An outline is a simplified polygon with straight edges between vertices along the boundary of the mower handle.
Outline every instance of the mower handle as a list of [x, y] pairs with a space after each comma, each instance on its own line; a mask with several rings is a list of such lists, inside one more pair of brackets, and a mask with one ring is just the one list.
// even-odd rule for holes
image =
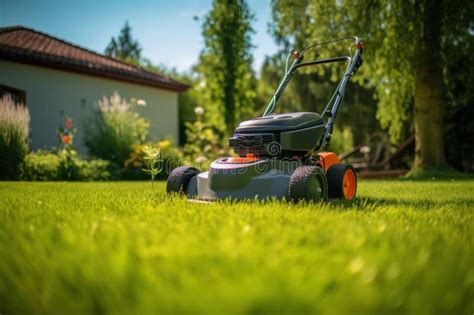
[[313, 60], [308, 62], [300, 63], [296, 64], [294, 68], [295, 70], [301, 67], [316, 65], [321, 64], [339, 62], [346, 61], [350, 62], [351, 60], [351, 58], [347, 56], [340, 56], [342, 57], [326, 58], [328, 59]]
[[[300, 52], [291, 50], [286, 59], [285, 74], [280, 84], [262, 116], [266, 116], [272, 113], [277, 101], [280, 97], [296, 70], [301, 67], [328, 63], [341, 62], [345, 61], [349, 63], [338, 85], [330, 100], [324, 109], [321, 115], [328, 117], [325, 127], [325, 133], [320, 142], [315, 146], [314, 150], [322, 150], [329, 142], [332, 134], [333, 124], [340, 105], [343, 99], [346, 86], [349, 81], [351, 76], [355, 74], [362, 63], [363, 44], [358, 37], [352, 36], [329, 41], [313, 44], [306, 47]], [[350, 56], [344, 56], [310, 61], [302, 63], [304, 56], [307, 51], [312, 48], [336, 42], [342, 41], [352, 39], [356, 42], [349, 48]], [[288, 63], [290, 56], [294, 56], [295, 59], [288, 70]], [[356, 52], [352, 57], [352, 48], [356, 47]]]
[[358, 37], [356, 36], [347, 36], [349, 37], [345, 37], [329, 41], [327, 41], [319, 43], [314, 43], [310, 45], [309, 45], [302, 50], [300, 55], [302, 56], [310, 49], [319, 46], [326, 45], [337, 42], [344, 41], [349, 39], [353, 39], [355, 43], [354, 44], [354, 45], [349, 48], [351, 48], [360, 44], [361, 45], [362, 43]]
[[[306, 47], [299, 53], [297, 50], [291, 49], [286, 59], [285, 69], [285, 73], [277, 89], [262, 116], [270, 115], [273, 111], [276, 104], [296, 70], [301, 67], [306, 66], [328, 63], [347, 61], [349, 64], [343, 77], [342, 82], [349, 70], [351, 76], [356, 72], [361, 63], [362, 43], [358, 37], [354, 36], [350, 36], [334, 40], [312, 44]], [[345, 56], [311, 61], [303, 63], [304, 56], [307, 51], [315, 47], [325, 45], [336, 42], [344, 41], [352, 38], [356, 42], [349, 48], [350, 52], [354, 46], [358, 48], [354, 56]], [[295, 58], [288, 70], [288, 62], [291, 55]]]

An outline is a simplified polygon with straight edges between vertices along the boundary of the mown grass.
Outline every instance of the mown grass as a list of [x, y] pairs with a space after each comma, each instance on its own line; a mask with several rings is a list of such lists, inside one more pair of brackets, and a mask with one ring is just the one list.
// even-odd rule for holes
[[204, 204], [190, 203], [180, 198], [168, 198], [164, 192], [164, 183], [155, 184], [154, 189], [147, 183], [0, 183], [0, 311], [1, 315], [18, 314], [158, 314], [162, 313], [269, 314], [360, 314], [472, 314], [474, 308], [474, 180], [438, 181], [405, 181], [364, 181], [360, 183], [357, 201], [352, 203], [336, 202], [317, 204], [260, 203], [256, 202]]

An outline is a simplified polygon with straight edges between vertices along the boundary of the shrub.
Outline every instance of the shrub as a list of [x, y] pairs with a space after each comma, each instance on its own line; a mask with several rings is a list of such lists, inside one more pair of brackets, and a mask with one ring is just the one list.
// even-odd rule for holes
[[128, 102], [124, 99], [116, 92], [109, 98], [105, 97], [98, 101], [98, 109], [92, 129], [86, 129], [85, 139], [85, 143], [90, 153], [95, 156], [115, 163], [119, 166], [123, 166], [124, 161], [128, 159], [130, 153], [133, 145], [144, 143], [148, 132], [149, 124], [147, 120], [139, 116], [135, 109], [138, 102]]
[[328, 151], [332, 151], [337, 154], [341, 154], [350, 150], [354, 147], [354, 143], [353, 134], [350, 127], [345, 127], [341, 129], [334, 127], [329, 146], [328, 147]]
[[40, 150], [35, 153], [31, 153], [26, 156], [24, 163], [22, 166], [21, 179], [23, 180], [44, 181], [59, 180], [59, 172], [60, 158], [58, 155], [45, 151]]
[[110, 180], [113, 178], [112, 171], [112, 167], [108, 161], [99, 159], [94, 159], [87, 161], [81, 161], [80, 174], [81, 180], [96, 181], [101, 181]]
[[91, 161], [82, 160], [73, 146], [76, 131], [72, 117], [68, 117], [65, 121], [63, 126], [57, 129], [57, 132], [61, 147], [54, 152], [40, 151], [28, 155], [25, 160], [25, 164], [23, 165], [21, 178], [24, 180], [50, 181], [59, 180], [106, 180], [111, 178], [110, 170], [110, 162], [102, 160], [89, 160]]
[[21, 180], [46, 181], [69, 180], [111, 180], [110, 163], [107, 161], [97, 159], [88, 161], [79, 159], [75, 150], [66, 153], [63, 149], [55, 153], [44, 151], [39, 151], [26, 155], [25, 162], [22, 166]]
[[1, 163], [0, 180], [11, 179], [17, 179], [20, 174], [21, 166], [23, 162], [24, 158], [28, 151], [28, 147], [29, 125], [30, 117], [28, 109], [22, 104], [16, 104], [8, 93], [0, 99], [0, 159]]
[[184, 147], [184, 154], [187, 160], [187, 164], [195, 166], [201, 169], [206, 169], [213, 160], [225, 153], [214, 130], [202, 121], [202, 117], [204, 113], [204, 109], [201, 107], [195, 107], [196, 121], [192, 123], [190, 122], [185, 123], [186, 127], [187, 142]]

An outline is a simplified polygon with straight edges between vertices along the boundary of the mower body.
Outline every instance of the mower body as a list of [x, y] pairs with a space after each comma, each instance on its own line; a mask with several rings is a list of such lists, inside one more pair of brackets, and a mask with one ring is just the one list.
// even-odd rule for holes
[[313, 150], [320, 141], [325, 132], [326, 127], [324, 121], [318, 113], [306, 112], [291, 113], [265, 116], [256, 118], [240, 123], [231, 139], [229, 139], [229, 146], [240, 156], [244, 156], [251, 154], [258, 156], [270, 157], [274, 158], [291, 157], [295, 155], [304, 155]]
[[312, 150], [324, 134], [325, 126], [324, 121], [319, 114], [310, 112], [298, 112], [256, 118], [240, 123], [233, 136], [229, 141], [229, 145], [240, 157], [225, 157], [213, 161], [207, 172], [203, 172], [192, 178], [187, 189], [187, 194], [189, 198], [204, 200], [233, 199], [254, 199], [265, 200], [275, 198], [280, 200], [284, 198], [288, 200], [290, 196], [288, 188], [291, 176], [296, 168], [304, 165], [303, 159], [294, 157], [303, 155]]

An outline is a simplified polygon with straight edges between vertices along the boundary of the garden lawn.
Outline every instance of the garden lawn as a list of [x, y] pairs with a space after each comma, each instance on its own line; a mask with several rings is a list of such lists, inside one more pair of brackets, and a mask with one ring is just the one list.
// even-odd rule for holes
[[472, 314], [474, 310], [474, 180], [362, 181], [359, 186], [358, 197], [354, 203], [332, 202], [319, 204], [263, 203], [258, 202], [202, 204], [165, 196], [165, 183], [155, 183], [154, 189], [146, 182], [84, 183], [0, 183], [0, 311], [1, 315], [20, 314], [157, 314], [161, 313], [270, 314], [359, 314]]

